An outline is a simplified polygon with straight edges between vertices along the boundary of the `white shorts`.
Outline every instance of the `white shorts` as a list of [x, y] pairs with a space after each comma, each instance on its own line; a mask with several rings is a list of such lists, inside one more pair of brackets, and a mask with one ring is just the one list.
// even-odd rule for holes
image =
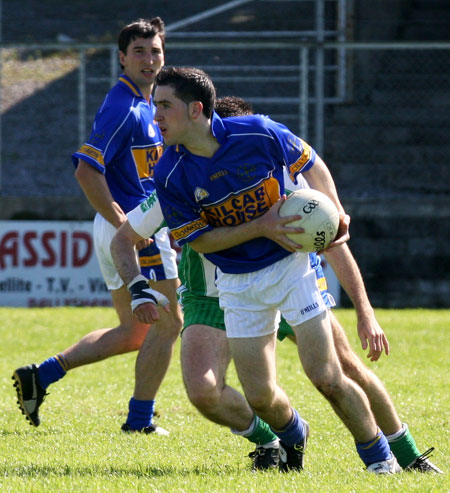
[[275, 332], [278, 326], [281, 312], [289, 325], [296, 326], [318, 315], [327, 309], [317, 285], [315, 271], [310, 267], [309, 255], [302, 253], [294, 253], [275, 263], [263, 269], [248, 274], [226, 274], [217, 269], [217, 285], [219, 292], [220, 305], [224, 312], [227, 337], [234, 338], [260, 337]]
[[[169, 235], [167, 228], [163, 228], [154, 236], [155, 242], [147, 248], [137, 253], [137, 260], [141, 267], [141, 273], [150, 280], [157, 281], [167, 279], [174, 279], [178, 277], [178, 273], [176, 259], [176, 252], [171, 248]], [[112, 258], [110, 250], [110, 246], [112, 239], [116, 232], [116, 228], [103, 218], [100, 214], [96, 214], [94, 221], [93, 233], [95, 250], [98, 262], [106, 285], [109, 290], [116, 290], [122, 287], [124, 284], [117, 271]]]

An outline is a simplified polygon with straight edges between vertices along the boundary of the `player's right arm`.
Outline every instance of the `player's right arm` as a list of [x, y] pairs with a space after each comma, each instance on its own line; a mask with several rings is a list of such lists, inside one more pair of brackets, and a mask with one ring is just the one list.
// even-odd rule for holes
[[126, 215], [118, 203], [113, 198], [106, 180], [105, 176], [92, 166], [80, 158], [75, 172], [75, 176], [86, 197], [95, 210], [116, 228], [118, 228], [127, 220]]
[[[130, 99], [120, 95], [116, 87], [109, 92], [96, 115], [90, 136], [71, 157], [76, 170], [75, 176], [86, 197], [96, 211], [116, 228], [126, 221], [126, 214], [116, 199], [120, 200], [117, 195], [113, 196], [108, 182], [105, 175], [108, 166], [119, 164], [124, 174], [128, 171], [122, 166], [126, 163], [125, 155], [128, 151], [132, 135], [135, 128], [135, 121], [130, 110]], [[118, 186], [119, 178], [115, 178]]]
[[135, 247], [138, 242], [144, 239], [132, 227], [128, 221], [127, 221], [119, 227], [114, 236], [111, 242], [110, 248], [112, 257], [117, 270], [126, 285], [129, 285], [136, 277], [140, 275], [140, 269], [136, 259]]

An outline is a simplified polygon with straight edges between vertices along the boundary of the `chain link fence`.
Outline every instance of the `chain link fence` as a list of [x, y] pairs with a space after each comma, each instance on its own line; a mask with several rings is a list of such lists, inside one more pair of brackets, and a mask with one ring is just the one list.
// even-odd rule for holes
[[[256, 112], [267, 114], [280, 121], [311, 143], [325, 159], [335, 178], [341, 199], [352, 218], [350, 246], [361, 268], [372, 303], [384, 307], [417, 306], [447, 307], [450, 292], [448, 231], [450, 227], [449, 131], [450, 127], [450, 43], [428, 44], [344, 44], [300, 42], [246, 42], [192, 40], [184, 42], [172, 41], [168, 48], [168, 64], [201, 66], [208, 71], [216, 83], [219, 96], [233, 94], [249, 99]], [[115, 47], [111, 45], [28, 45], [11, 46], [1, 49], [1, 156], [0, 218], [87, 219], [94, 213], [74, 180], [71, 156], [89, 132], [95, 112], [119, 73]]]
[[450, 50], [448, 45], [399, 44], [383, 46], [363, 46], [348, 49], [347, 99], [344, 104], [327, 105], [325, 109], [324, 150], [340, 188], [347, 194], [365, 197], [369, 196], [382, 197], [421, 195], [441, 195], [450, 193], [449, 155], [450, 107]]
[[[216, 84], [219, 96], [234, 94], [245, 98], [253, 104], [255, 112], [267, 114], [285, 124], [312, 144], [326, 159], [344, 196], [383, 196], [417, 194], [448, 194], [450, 185], [449, 173], [450, 87], [450, 43], [369, 45], [361, 44], [325, 44], [317, 47], [313, 43], [205, 41], [171, 42], [168, 48], [167, 64], [199, 66], [209, 72]], [[70, 157], [88, 134], [95, 112], [120, 71], [115, 45], [75, 45], [71, 47], [55, 45], [10, 46], [1, 50], [1, 167], [0, 196], [79, 196], [80, 191], [75, 181]]]

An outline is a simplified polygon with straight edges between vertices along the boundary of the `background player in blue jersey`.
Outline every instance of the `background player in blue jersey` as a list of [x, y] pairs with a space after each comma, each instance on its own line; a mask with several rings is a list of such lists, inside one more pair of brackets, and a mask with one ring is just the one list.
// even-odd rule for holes
[[[358, 453], [369, 471], [376, 473], [395, 473], [401, 470], [390, 450], [385, 436], [378, 428], [366, 396], [359, 386], [343, 374], [334, 347], [328, 313], [316, 284], [307, 255], [298, 251], [298, 246], [286, 238], [286, 223], [276, 216], [284, 195], [284, 168], [288, 171], [293, 182], [301, 171], [309, 185], [327, 193], [345, 216], [328, 169], [311, 147], [284, 127], [265, 117], [255, 116], [220, 119], [214, 112], [215, 89], [209, 77], [199, 69], [172, 67], [161, 71], [157, 78], [155, 101], [157, 109], [155, 117], [168, 147], [155, 170], [155, 183], [164, 216], [176, 239], [182, 244], [187, 242], [217, 266], [217, 282], [220, 304], [224, 310], [227, 335], [236, 369], [247, 400], [258, 416], [268, 423], [280, 440], [280, 459], [284, 469], [302, 469], [303, 455], [309, 432], [309, 426], [290, 405], [288, 397], [276, 383], [275, 334], [280, 312], [294, 329], [298, 343], [299, 356], [306, 374], [328, 401], [355, 438]], [[255, 219], [264, 214], [270, 217], [278, 222], [267, 231], [255, 226]], [[341, 222], [342, 231], [336, 245], [348, 238], [348, 223]]]
[[[134, 317], [130, 304], [130, 294], [117, 272], [110, 254], [110, 242], [117, 228], [126, 221], [126, 213], [147, 198], [154, 188], [153, 169], [162, 152], [163, 144], [159, 130], [153, 121], [155, 109], [151, 97], [154, 81], [164, 62], [164, 22], [157, 17], [149, 20], [141, 19], [124, 27], [118, 36], [119, 58], [123, 72], [115, 86], [110, 90], [97, 113], [90, 137], [72, 157], [76, 168], [75, 175], [87, 198], [97, 212], [94, 223], [94, 241], [96, 253], [106, 285], [110, 291], [120, 324], [113, 328], [103, 328], [90, 333], [75, 344], [37, 366], [31, 365], [17, 369], [13, 376], [21, 408], [32, 425], [38, 426], [40, 422], [38, 411], [48, 386], [63, 377], [68, 370], [116, 355], [139, 349], [136, 365], [134, 394], [129, 403], [129, 414], [122, 430], [151, 432], [156, 430], [152, 423], [155, 396], [169, 365], [174, 343], [181, 329], [182, 320], [176, 297], [177, 280], [176, 253], [171, 249], [167, 229], [161, 231], [153, 244], [140, 244], [139, 257], [142, 274], [133, 279], [128, 287], [133, 291], [135, 285], [140, 285], [148, 279], [158, 291], [151, 293], [163, 303], [170, 301], [171, 311], [158, 311], [154, 304], [144, 323]], [[132, 303], [137, 314], [141, 309], [138, 299]]]

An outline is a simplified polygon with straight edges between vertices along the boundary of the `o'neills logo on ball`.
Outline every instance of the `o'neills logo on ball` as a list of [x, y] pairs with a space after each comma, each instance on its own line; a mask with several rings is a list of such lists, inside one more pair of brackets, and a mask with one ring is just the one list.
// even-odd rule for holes
[[315, 210], [316, 208], [320, 206], [320, 202], [317, 201], [313, 199], [313, 200], [308, 201], [308, 203], [303, 206], [302, 210], [305, 214], [309, 214]]

